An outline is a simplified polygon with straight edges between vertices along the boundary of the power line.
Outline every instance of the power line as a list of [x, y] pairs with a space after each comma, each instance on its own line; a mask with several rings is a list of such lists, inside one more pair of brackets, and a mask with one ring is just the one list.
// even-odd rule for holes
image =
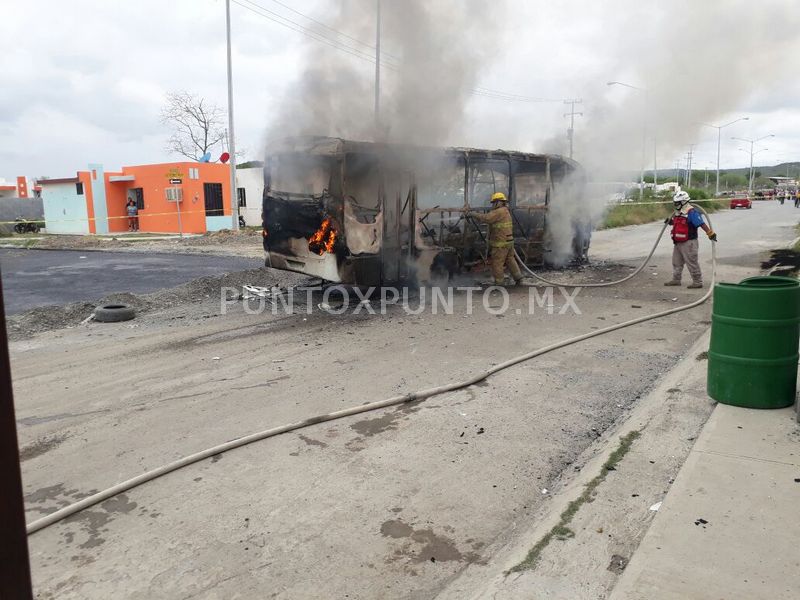
[[[248, 0], [243, 0], [246, 4], [239, 0], [232, 0], [233, 3], [255, 14], [308, 37], [363, 60], [374, 63], [375, 59], [359, 50], [335, 40], [326, 37], [316, 33], [304, 26], [291, 20], [281, 16], [255, 3]], [[254, 7], [248, 6], [251, 3]], [[391, 68], [388, 64], [386, 68]], [[278, 17], [270, 16], [270, 14]]]
[[[359, 49], [332, 38], [328, 37], [259, 4], [250, 0], [230, 0], [234, 3], [243, 8], [275, 23], [299, 33], [365, 61], [375, 64], [376, 58]], [[545, 98], [532, 97], [485, 88], [475, 88], [468, 90], [472, 95], [514, 102], [538, 103], [563, 102], [563, 99]], [[336, 34], [356, 42], [375, 51], [375, 46], [352, 37], [296, 10], [276, 0], [270, 0], [281, 6], [288, 8], [292, 12]], [[394, 71], [400, 71], [399, 66], [381, 59], [381, 66]], [[393, 57], [390, 53], [382, 52], [381, 56]]]
[[[301, 17], [306, 19], [327, 30], [335, 34], [343, 37], [357, 43], [370, 49], [375, 51], [375, 46], [361, 40], [329, 26], [322, 22], [301, 12], [286, 4], [277, 0], [271, 0], [273, 3], [278, 5]], [[381, 54], [396, 60], [399, 60], [399, 58], [383, 50]]]

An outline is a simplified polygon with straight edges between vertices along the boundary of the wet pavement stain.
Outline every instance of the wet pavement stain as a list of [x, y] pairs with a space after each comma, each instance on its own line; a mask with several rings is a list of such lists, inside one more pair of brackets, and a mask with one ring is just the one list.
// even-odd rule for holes
[[32, 443], [27, 445], [20, 449], [20, 461], [23, 462], [42, 455], [58, 446], [66, 440], [68, 436], [64, 434], [41, 438]]
[[414, 531], [412, 527], [399, 520], [388, 520], [381, 525], [381, 534], [386, 537], [398, 538], [409, 537], [413, 534]]
[[793, 249], [782, 249], [772, 250], [770, 258], [761, 264], [762, 270], [771, 270], [770, 275], [783, 276], [794, 276], [800, 269], [800, 253]]
[[114, 518], [115, 514], [126, 514], [132, 512], [138, 505], [130, 500], [126, 494], [120, 494], [103, 502], [99, 506], [100, 510], [85, 510], [65, 518], [63, 523], [76, 523], [88, 537], [83, 543], [79, 544], [79, 548], [90, 549], [101, 545], [106, 541], [101, 535], [108, 531], [107, 524]]
[[406, 414], [412, 414], [418, 412], [422, 407], [423, 400], [417, 400], [413, 401], [409, 401], [399, 405], [395, 410], [398, 412]]
[[[416, 529], [399, 519], [392, 519], [384, 522], [380, 529], [382, 536], [391, 538], [407, 540], [401, 548], [395, 548], [393, 557], [389, 560], [398, 560], [402, 558], [407, 558], [416, 563], [434, 562], [456, 562], [477, 563], [481, 564], [485, 561], [475, 552], [463, 552], [459, 550], [454, 539], [436, 533], [432, 528]], [[483, 545], [479, 543], [473, 543], [472, 547], [476, 550]], [[455, 532], [451, 526], [443, 528], [449, 532]]]
[[361, 435], [366, 437], [370, 437], [388, 431], [397, 429], [397, 420], [402, 417], [402, 413], [393, 412], [395, 413], [388, 413], [380, 417], [359, 421], [350, 425], [350, 427]]
[[26, 511], [35, 511], [47, 515], [76, 501], [97, 493], [96, 489], [83, 492], [77, 489], [67, 489], [63, 483], [47, 486], [30, 493], [25, 496]]
[[304, 435], [300, 434], [299, 437], [300, 439], [310, 446], [316, 446], [326, 448], [328, 444], [318, 440], [308, 437]]
[[53, 415], [40, 416], [34, 416], [17, 419], [17, 423], [22, 425], [29, 426], [60, 420], [74, 418], [84, 416], [109, 412], [111, 409], [102, 409], [98, 410], [78, 413], [61, 413]]

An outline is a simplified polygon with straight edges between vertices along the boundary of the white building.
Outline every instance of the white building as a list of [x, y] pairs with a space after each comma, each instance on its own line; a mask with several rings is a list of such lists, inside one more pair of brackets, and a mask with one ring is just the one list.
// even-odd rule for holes
[[236, 172], [237, 188], [237, 193], [239, 201], [239, 214], [244, 217], [246, 226], [255, 226], [260, 227], [262, 224], [261, 214], [262, 210], [262, 201], [264, 186], [264, 179], [263, 168], [259, 167], [252, 168], [237, 168]]

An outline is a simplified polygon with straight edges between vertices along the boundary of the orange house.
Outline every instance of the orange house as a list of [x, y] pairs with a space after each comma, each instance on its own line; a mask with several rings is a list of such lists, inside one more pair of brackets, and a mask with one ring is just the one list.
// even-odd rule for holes
[[79, 171], [74, 179], [41, 179], [47, 231], [54, 233], [105, 233], [126, 232], [129, 228], [126, 205], [130, 199], [138, 205], [139, 231], [159, 233], [202, 233], [231, 228], [230, 166], [226, 164], [186, 162], [156, 164], [124, 167], [118, 172], [104, 172], [102, 165], [91, 164], [88, 171]]
[[128, 231], [126, 204], [131, 199], [138, 204], [139, 226], [140, 231], [198, 233], [231, 228], [230, 177], [230, 168], [228, 164], [182, 162], [124, 167], [119, 173], [105, 173], [106, 202], [109, 232]]

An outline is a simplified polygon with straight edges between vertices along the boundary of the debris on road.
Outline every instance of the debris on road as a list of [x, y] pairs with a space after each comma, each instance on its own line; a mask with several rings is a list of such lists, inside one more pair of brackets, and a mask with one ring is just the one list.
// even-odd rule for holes
[[663, 501], [661, 501], [654, 504], [649, 507], [649, 510], [655, 512], [659, 510], [661, 506]]
[[626, 567], [628, 563], [628, 559], [618, 554], [614, 554], [611, 559], [610, 563], [607, 568], [607, 570], [614, 573], [618, 575], [622, 573]]
[[148, 294], [133, 294], [125, 292], [111, 294], [95, 302], [76, 302], [63, 305], [38, 307], [18, 314], [7, 316], [7, 326], [10, 338], [14, 340], [24, 339], [41, 332], [56, 330], [79, 325], [92, 314], [96, 306], [107, 304], [125, 304], [134, 309], [137, 315], [159, 312], [178, 307], [184, 307], [188, 310], [192, 310], [193, 306], [206, 299], [214, 303], [214, 310], [218, 310], [219, 300], [224, 288], [237, 288], [257, 282], [268, 289], [272, 286], [284, 288], [294, 285], [298, 285], [308, 280], [306, 276], [270, 269], [265, 267], [213, 276], [201, 277], [176, 287], [159, 290]]
[[95, 307], [92, 315], [95, 321], [107, 323], [121, 322], [130, 320], [135, 317], [135, 311], [133, 307], [125, 304], [105, 304]]

